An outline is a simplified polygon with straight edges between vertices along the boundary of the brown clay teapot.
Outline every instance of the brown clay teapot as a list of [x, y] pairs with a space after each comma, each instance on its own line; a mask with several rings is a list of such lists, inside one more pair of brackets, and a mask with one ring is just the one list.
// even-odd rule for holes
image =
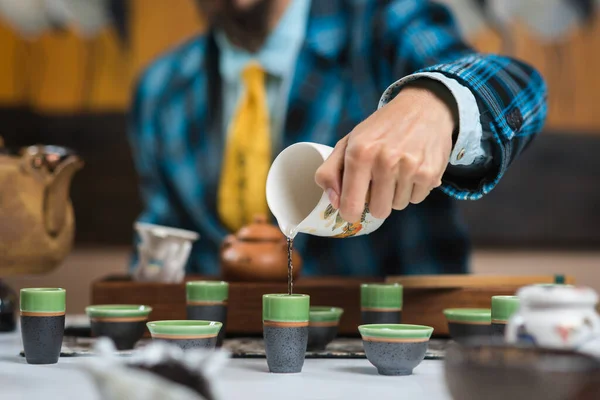
[[71, 250], [75, 225], [72, 206], [69, 197], [70, 184], [73, 176], [83, 165], [82, 160], [67, 149], [55, 146], [33, 146], [17, 151], [6, 149], [0, 137], [0, 276], [32, 274], [49, 272], [60, 264]]
[[[221, 249], [221, 271], [225, 280], [232, 281], [266, 281], [270, 282], [287, 281], [288, 273], [287, 240], [280, 230], [275, 226], [267, 222], [267, 218], [263, 216], [257, 216], [252, 223], [239, 229], [235, 234], [228, 235], [223, 242]], [[295, 279], [301, 271], [302, 263], [300, 255], [294, 249], [292, 258], [293, 266], [293, 275]]]

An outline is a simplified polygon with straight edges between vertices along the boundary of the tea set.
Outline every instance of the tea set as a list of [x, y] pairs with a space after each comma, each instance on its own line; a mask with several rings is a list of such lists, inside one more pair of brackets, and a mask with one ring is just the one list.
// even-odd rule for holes
[[[371, 217], [367, 203], [360, 221], [352, 223], [345, 222], [314, 180], [315, 171], [331, 153], [331, 147], [313, 143], [298, 143], [288, 147], [276, 157], [269, 172], [266, 185], [267, 203], [279, 226], [279, 230], [267, 223], [266, 218], [258, 215], [252, 223], [226, 238], [221, 249], [224, 279], [231, 281], [257, 280], [280, 281], [287, 279], [287, 245], [285, 237], [292, 238], [299, 233], [338, 238], [369, 234], [379, 228], [384, 221]], [[600, 318], [595, 310], [599, 297], [592, 289], [561, 284], [524, 286], [513, 296], [493, 296], [490, 309], [444, 309], [451, 338], [459, 344], [482, 338], [497, 346], [502, 341], [504, 351], [526, 347], [548, 350], [595, 351], [600, 354]], [[194, 281], [186, 283], [186, 320], [148, 321], [152, 308], [145, 305], [93, 305], [86, 308], [94, 336], [106, 336], [113, 340], [117, 349], [132, 349], [148, 328], [153, 340], [175, 344], [184, 350], [197, 348], [212, 349], [222, 346], [226, 328], [229, 283], [223, 281]], [[400, 284], [362, 284], [360, 288], [362, 325], [358, 326], [366, 357], [381, 375], [410, 375], [423, 360], [433, 331], [432, 327], [402, 323], [403, 289]], [[263, 337], [269, 371], [275, 373], [301, 373], [307, 350], [324, 349], [336, 336], [343, 309], [311, 304], [307, 294], [263, 294]], [[52, 364], [58, 361], [64, 330], [65, 290], [56, 288], [30, 288], [21, 290], [21, 321], [25, 355], [28, 363]], [[145, 281], [183, 282], [184, 270], [193, 242], [200, 238], [195, 232], [138, 222], [135, 226], [141, 240], [138, 247], [140, 258], [133, 279]], [[296, 252], [292, 256], [296, 274], [300, 271], [302, 260]], [[57, 218], [46, 220], [53, 228]], [[302, 160], [302, 168], [298, 168], [298, 160]]]

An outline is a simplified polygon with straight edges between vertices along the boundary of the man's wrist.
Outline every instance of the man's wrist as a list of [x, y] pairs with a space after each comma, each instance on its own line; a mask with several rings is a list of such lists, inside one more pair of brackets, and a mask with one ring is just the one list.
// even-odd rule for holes
[[406, 83], [399, 94], [403, 92], [415, 92], [425, 96], [430, 107], [432, 99], [434, 103], [440, 104], [448, 114], [448, 117], [452, 127], [452, 139], [453, 147], [456, 142], [459, 130], [459, 115], [458, 106], [455, 98], [451, 91], [442, 83], [433, 79], [421, 78]]

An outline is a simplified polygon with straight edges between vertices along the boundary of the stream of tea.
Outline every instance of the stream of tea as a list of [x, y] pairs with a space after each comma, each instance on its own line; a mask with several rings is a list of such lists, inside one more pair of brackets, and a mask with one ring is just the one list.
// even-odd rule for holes
[[288, 295], [292, 295], [293, 293], [293, 269], [292, 258], [293, 242], [293, 238], [289, 236], [286, 236], [287, 240], [287, 244], [288, 266]]

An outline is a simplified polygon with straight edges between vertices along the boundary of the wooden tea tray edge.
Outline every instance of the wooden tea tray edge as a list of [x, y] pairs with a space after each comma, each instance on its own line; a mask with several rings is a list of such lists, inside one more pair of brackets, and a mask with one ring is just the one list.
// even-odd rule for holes
[[[420, 276], [388, 276], [385, 281], [388, 283], [397, 283], [402, 284], [404, 288], [419, 289], [451, 289], [472, 288], [508, 286], [524, 286], [536, 283], [556, 283], [557, 276], [542, 275], [536, 276], [513, 276], [499, 275], [495, 276], [489, 275], [422, 275]], [[559, 275], [561, 283], [570, 284], [574, 284], [574, 279], [569, 276]]]

